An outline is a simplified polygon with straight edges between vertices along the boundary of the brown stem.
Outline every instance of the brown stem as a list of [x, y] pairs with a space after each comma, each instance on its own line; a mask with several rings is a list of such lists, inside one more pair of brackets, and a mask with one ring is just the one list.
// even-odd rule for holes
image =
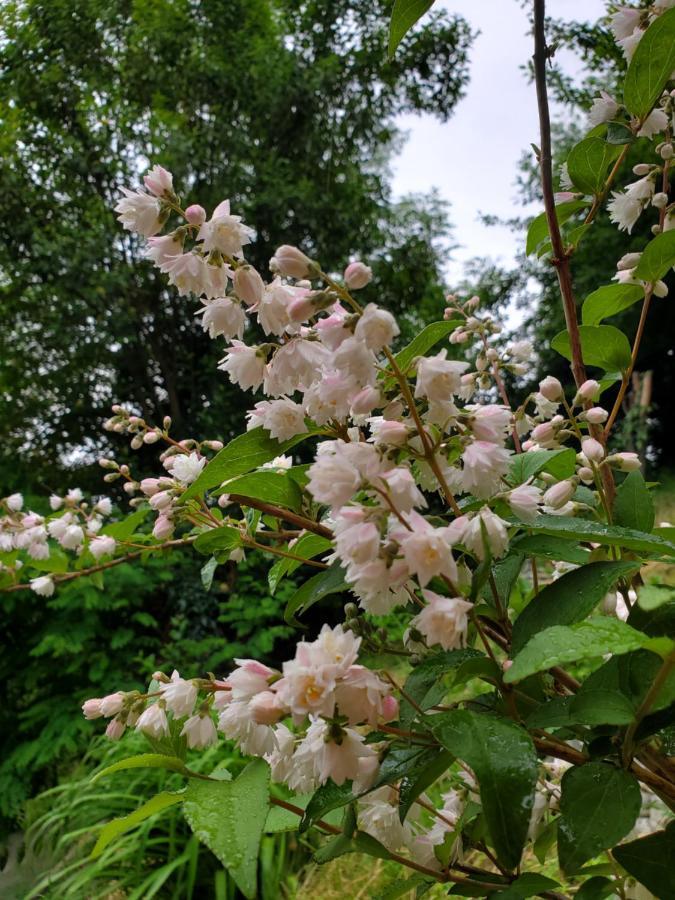
[[633, 720], [626, 730], [622, 750], [622, 755], [625, 765], [628, 766], [632, 757], [635, 734], [642, 720], [647, 716], [664, 684], [675, 667], [675, 651], [672, 651], [664, 660], [652, 683], [636, 712]]
[[634, 368], [636, 363], [640, 345], [644, 332], [647, 318], [653, 294], [653, 285], [648, 285], [645, 290], [645, 297], [643, 302], [641, 314], [633, 345], [629, 367], [624, 374], [619, 391], [612, 410], [604, 430], [605, 440], [610, 433], [622, 405], [625, 394]]
[[332, 532], [328, 528], [313, 520], [306, 518], [291, 511], [277, 507], [258, 499], [235, 494], [229, 494], [230, 501], [240, 505], [256, 509], [297, 526], [302, 529], [312, 532], [328, 539], [332, 539]]

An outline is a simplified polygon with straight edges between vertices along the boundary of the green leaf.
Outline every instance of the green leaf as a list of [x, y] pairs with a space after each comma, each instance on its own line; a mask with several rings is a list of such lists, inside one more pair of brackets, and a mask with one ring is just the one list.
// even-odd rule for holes
[[660, 96], [675, 66], [675, 10], [670, 9], [654, 20], [646, 30], [636, 48], [628, 67], [624, 81], [624, 103], [629, 112], [641, 119], [647, 116]]
[[448, 752], [442, 751], [439, 753], [434, 751], [434, 757], [422, 766], [407, 774], [402, 778], [399, 788], [399, 814], [400, 822], [404, 821], [414, 801], [448, 770], [454, 759], [453, 755]]
[[301, 613], [326, 596], [348, 590], [349, 586], [345, 580], [345, 573], [339, 564], [335, 563], [329, 568], [320, 572], [306, 581], [293, 595], [288, 602], [284, 614], [284, 618], [287, 623], [298, 626], [302, 624], [296, 619], [296, 613]]
[[541, 557], [555, 561], [563, 561], [579, 565], [587, 564], [590, 556], [590, 551], [570, 541], [564, 539], [546, 535], [520, 535], [511, 544], [511, 548], [527, 556]]
[[[405, 347], [395, 355], [395, 360], [399, 369], [404, 373], [417, 357], [424, 356], [430, 349], [456, 329], [462, 323], [460, 318], [430, 323]], [[391, 377], [391, 373], [386, 370], [379, 377]]]
[[260, 471], [255, 473], [245, 474], [226, 482], [214, 495], [224, 494], [235, 495], [263, 500], [271, 504], [299, 512], [302, 505], [302, 492], [297, 482], [287, 474], [273, 471]]
[[231, 526], [221, 526], [204, 532], [198, 536], [194, 542], [194, 546], [197, 551], [206, 555], [210, 555], [217, 552], [221, 552], [242, 546], [242, 534], [238, 528]]
[[304, 832], [316, 822], [324, 817], [327, 812], [343, 807], [354, 800], [351, 781], [338, 786], [330, 779], [317, 789], [307, 804], [304, 815], [299, 826], [299, 832]]
[[390, 22], [388, 52], [389, 58], [393, 57], [401, 41], [407, 33], [416, 23], [433, 5], [434, 0], [395, 0]]
[[611, 144], [625, 145], [635, 142], [636, 138], [630, 128], [625, 124], [620, 122], [610, 121], [607, 125], [606, 141]]
[[609, 166], [617, 159], [621, 152], [621, 146], [608, 143], [601, 137], [587, 137], [575, 145], [570, 152], [567, 159], [567, 168], [570, 179], [577, 188], [586, 194], [599, 194], [603, 189]]
[[[648, 282], [654, 282], [662, 279], [675, 264], [675, 233], [671, 230], [658, 235], [649, 242], [642, 254], [634, 272], [635, 277]], [[675, 9], [670, 11], [675, 13]]]
[[183, 802], [185, 791], [179, 792], [160, 792], [127, 816], [116, 818], [106, 824], [100, 832], [95, 845], [90, 854], [91, 858], [99, 857], [103, 851], [115, 838], [154, 815], [172, 806]]
[[675, 898], [675, 867], [672, 862], [675, 857], [675, 822], [671, 822], [665, 830], [647, 836], [615, 847], [613, 851], [614, 857], [624, 869], [657, 897], [662, 898]]
[[651, 535], [635, 530], [577, 518], [565, 518], [557, 516], [539, 516], [535, 522], [527, 526], [529, 530], [539, 533], [563, 537], [570, 540], [584, 541], [619, 547], [647, 554], [661, 556], [675, 556], [675, 544], [657, 535]]
[[559, 728], [570, 725], [570, 719], [569, 710], [571, 703], [571, 697], [554, 697], [554, 698], [542, 704], [538, 707], [528, 716], [526, 721], [528, 728], [538, 728], [542, 729]]
[[223, 448], [208, 464], [194, 483], [183, 493], [180, 499], [184, 501], [201, 494], [206, 490], [219, 486], [224, 481], [249, 472], [280, 455], [314, 434], [319, 433], [319, 429], [311, 430], [307, 433], [295, 436], [287, 441], [281, 443], [271, 437], [261, 426], [239, 435]]
[[538, 633], [530, 640], [516, 657], [504, 677], [505, 683], [516, 683], [536, 673], [565, 663], [603, 656], [607, 653], [624, 654], [648, 645], [652, 639], [619, 620], [607, 618], [593, 618], [573, 626], [553, 626]]
[[417, 715], [419, 711], [405, 698], [411, 698], [421, 710], [425, 710], [439, 702], [447, 692], [449, 687], [443, 677], [454, 670], [469, 659], [480, 658], [482, 654], [471, 648], [456, 650], [444, 651], [428, 656], [417, 666], [412, 671], [405, 682], [404, 689], [405, 695], [402, 699], [400, 711], [400, 721], [405, 726], [409, 725]]
[[[543, 242], [549, 238], [549, 233], [548, 222], [545, 211], [534, 218], [528, 227], [526, 242], [526, 255], [531, 255]], [[556, 205], [556, 216], [559, 224], [561, 225], [569, 219], [575, 213], [589, 205], [585, 200], [570, 200]]]
[[559, 883], [547, 877], [535, 872], [526, 872], [509, 885], [505, 890], [490, 894], [490, 900], [495, 900], [500, 897], [500, 900], [521, 900], [521, 898], [528, 898], [559, 887]]
[[633, 828], [641, 807], [641, 793], [639, 783], [634, 776], [623, 770], [603, 762], [591, 762], [569, 769], [562, 778], [561, 813], [558, 825], [558, 851], [561, 867], [567, 875], [578, 871], [585, 862], [604, 850], [611, 848]]
[[119, 522], [112, 523], [102, 528], [100, 534], [110, 536], [119, 541], [126, 541], [134, 534], [147, 517], [149, 512], [149, 507], [145, 506], [137, 510]]
[[380, 859], [389, 859], [391, 854], [382, 844], [370, 835], [364, 832], [356, 832], [352, 837], [342, 834], [335, 836], [316, 851], [313, 858], [316, 863], [323, 864], [347, 853], [359, 852]]
[[517, 484], [522, 483], [544, 471], [549, 473], [560, 479], [564, 479], [573, 475], [575, 471], [576, 455], [573, 448], [561, 448], [553, 450], [541, 449], [515, 455], [512, 460], [510, 470], [510, 479]]
[[638, 605], [643, 611], [650, 612], [661, 607], [665, 604], [675, 601], [675, 587], [669, 585], [655, 584], [645, 584], [638, 588]]
[[[631, 360], [631, 347], [625, 334], [615, 327], [606, 325], [580, 325], [579, 330], [583, 360], [586, 365], [595, 366], [609, 372], [624, 371], [629, 367]], [[572, 356], [568, 331], [562, 331], [551, 340], [551, 347], [571, 362]]]
[[[293, 554], [307, 559], [311, 559], [331, 548], [332, 544], [329, 540], [319, 535], [311, 534], [304, 534], [292, 547]], [[296, 570], [302, 563], [296, 560], [280, 557], [268, 572], [268, 581], [271, 593], [274, 594], [282, 578]]]
[[135, 768], [160, 768], [167, 769], [185, 774], [189, 774], [183, 761], [179, 758], [162, 754], [149, 753], [131, 757], [118, 761], [98, 772], [91, 778], [92, 784], [101, 778], [119, 771]]
[[629, 473], [617, 489], [613, 507], [613, 519], [615, 524], [624, 527], [636, 529], [648, 533], [653, 529], [655, 518], [655, 509], [651, 493], [648, 489], [642, 475], [638, 470]]
[[194, 780], [189, 783], [185, 797], [184, 810], [186, 820], [197, 838], [209, 848], [226, 868], [246, 898], [255, 898], [257, 885], [257, 862], [259, 847], [269, 808], [269, 766], [262, 760], [258, 759], [248, 765], [235, 781], [227, 782]]
[[576, 900], [603, 900], [611, 895], [616, 893], [616, 882], [604, 876], [594, 876], [584, 882], [574, 896]]
[[492, 843], [501, 862], [509, 868], [515, 868], [519, 863], [528, 830], [538, 772], [537, 754], [529, 735], [513, 722], [466, 710], [455, 710], [434, 717], [433, 733], [442, 745], [472, 768], [479, 783], [481, 801]]
[[639, 569], [639, 562], [593, 562], [567, 573], [544, 587], [530, 602], [516, 620], [513, 627], [512, 647], [513, 653], [518, 653], [534, 634], [554, 625], [571, 625], [584, 619], [592, 612], [610, 589], [620, 578]]
[[215, 556], [214, 556], [205, 563], [200, 570], [200, 576], [202, 584], [206, 591], [210, 591], [211, 587], [212, 587], [215, 571], [218, 565], [218, 561]]
[[600, 287], [587, 296], [582, 307], [582, 319], [583, 325], [593, 326], [599, 324], [603, 319], [615, 315], [644, 298], [644, 288], [638, 284], [613, 284]]

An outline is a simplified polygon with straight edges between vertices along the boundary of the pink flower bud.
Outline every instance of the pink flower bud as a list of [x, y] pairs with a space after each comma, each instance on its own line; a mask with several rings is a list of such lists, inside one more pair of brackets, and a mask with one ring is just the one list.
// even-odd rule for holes
[[346, 285], [351, 290], [357, 290], [366, 286], [372, 279], [372, 269], [358, 260], [349, 264], [344, 271], [343, 277]]
[[124, 699], [124, 693], [119, 691], [112, 694], [108, 695], [101, 699], [100, 704], [100, 710], [102, 715], [106, 717], [114, 716], [122, 710]]
[[255, 695], [249, 702], [249, 708], [252, 718], [257, 724], [264, 725], [272, 725], [277, 723], [284, 715], [284, 709], [275, 693], [271, 691], [264, 691]]
[[189, 224], [196, 226], [199, 226], [205, 222], [206, 218], [206, 211], [200, 204], [192, 204], [185, 211], [185, 217]]
[[539, 383], [539, 391], [547, 400], [552, 401], [560, 400], [563, 394], [563, 389], [560, 381], [556, 378], [552, 376], [548, 376]]
[[82, 708], [85, 719], [92, 720], [101, 717], [103, 714], [101, 710], [101, 698], [90, 698], [83, 703]]
[[504, 672], [508, 671], [511, 667], [513, 664], [513, 660], [511, 660], [507, 659], [502, 662], [502, 668]]
[[311, 277], [312, 269], [316, 269], [315, 264], [303, 253], [298, 248], [288, 245], [283, 245], [277, 249], [273, 258], [270, 262], [270, 268], [277, 271], [283, 275], [297, 279], [301, 279]]
[[599, 383], [593, 379], [589, 379], [580, 386], [577, 393], [577, 399], [584, 400], [593, 400], [597, 397], [600, 387]]
[[168, 538], [172, 535], [175, 527], [173, 522], [167, 515], [159, 515], [153, 528], [153, 535], [156, 539], [161, 540]]
[[594, 480], [594, 474], [592, 470], [588, 467], [582, 466], [577, 473], [580, 479], [585, 483], [592, 483]]
[[551, 422], [545, 422], [536, 426], [532, 431], [531, 435], [532, 439], [539, 443], [546, 443], [555, 439], [556, 431], [555, 427], [553, 426]]
[[380, 392], [374, 387], [368, 386], [355, 395], [352, 401], [351, 410], [352, 415], [366, 415], [382, 403], [382, 398]]
[[587, 422], [595, 425], [604, 423], [608, 417], [607, 411], [601, 407], [593, 407], [586, 411], [584, 415]]
[[173, 193], [173, 175], [160, 165], [155, 165], [144, 178], [145, 187], [155, 196], [160, 197], [167, 193]]
[[619, 452], [621, 453], [612, 454], [607, 461], [612, 465], [622, 471], [628, 471], [628, 472], [637, 470], [641, 467], [641, 463], [637, 453], [629, 452]]
[[571, 500], [576, 490], [576, 482], [573, 480], [566, 480], [558, 483], [549, 488], [545, 493], [543, 499], [545, 505], [555, 509], [559, 509]]
[[587, 459], [593, 462], [599, 462], [605, 457], [605, 451], [603, 446], [600, 442], [593, 438], [589, 437], [584, 439], [582, 442], [582, 450]]
[[392, 695], [386, 695], [382, 701], [382, 720], [385, 722], [394, 721], [398, 719], [399, 713], [399, 704], [397, 699]]
[[140, 491], [147, 496], [152, 496], [158, 492], [160, 487], [158, 478], [145, 478], [140, 483]]
[[152, 495], [149, 502], [151, 507], [156, 510], [162, 510], [170, 507], [172, 500], [172, 494], [168, 491], [162, 491]]
[[116, 718], [110, 721], [106, 729], [105, 736], [110, 740], [117, 741], [123, 736], [126, 725], [120, 720]]
[[149, 431], [144, 434], [143, 439], [143, 443], [148, 444], [153, 444], [157, 442], [160, 438], [160, 433], [156, 431]]
[[233, 282], [235, 292], [240, 299], [249, 306], [259, 303], [264, 294], [265, 286], [263, 279], [254, 267], [248, 265], [238, 266], [234, 273]]
[[315, 311], [315, 307], [309, 295], [304, 297], [299, 297], [291, 301], [287, 308], [287, 311], [290, 321], [297, 323], [305, 321], [311, 317]]

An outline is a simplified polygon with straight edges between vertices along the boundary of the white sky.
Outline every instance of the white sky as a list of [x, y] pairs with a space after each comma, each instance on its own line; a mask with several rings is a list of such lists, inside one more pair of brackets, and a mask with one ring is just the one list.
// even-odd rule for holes
[[[516, 0], [439, 0], [438, 5], [466, 17], [473, 31], [480, 31], [470, 51], [470, 79], [465, 98], [459, 102], [451, 119], [445, 125], [428, 116], [401, 116], [399, 123], [410, 135], [401, 154], [394, 162], [394, 190], [397, 195], [413, 192], [426, 192], [435, 186], [451, 204], [450, 216], [457, 246], [446, 269], [451, 282], [462, 275], [462, 262], [476, 256], [488, 256], [508, 264], [513, 261], [521, 238], [506, 227], [482, 225], [478, 217], [483, 212], [505, 218], [524, 211], [517, 201], [516, 180], [518, 159], [531, 142], [539, 144], [535, 90], [519, 67], [532, 55], [532, 42], [527, 15]], [[595, 21], [605, 12], [605, 0], [548, 0], [547, 13], [553, 17]], [[574, 66], [574, 60], [568, 53], [562, 62]]]

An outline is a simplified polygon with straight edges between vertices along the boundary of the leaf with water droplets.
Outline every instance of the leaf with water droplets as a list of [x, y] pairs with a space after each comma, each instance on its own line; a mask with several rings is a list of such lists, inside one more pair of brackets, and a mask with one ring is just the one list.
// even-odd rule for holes
[[629, 873], [658, 897], [675, 897], [675, 867], [672, 862], [675, 857], [675, 822], [671, 822], [666, 829], [616, 847], [613, 852], [616, 859]]
[[232, 876], [241, 892], [247, 899], [256, 896], [257, 862], [260, 842], [269, 809], [269, 766], [262, 760], [255, 760], [246, 767], [236, 780], [232, 782], [191, 780], [185, 793], [184, 813], [187, 821], [195, 835], [215, 854]]
[[568, 874], [577, 871], [585, 862], [604, 850], [612, 847], [632, 829], [639, 814], [641, 806], [641, 795], [639, 783], [635, 777], [623, 770], [603, 762], [590, 762], [581, 766], [576, 766], [566, 772], [562, 779], [561, 810], [558, 832], [558, 850], [561, 867]]

